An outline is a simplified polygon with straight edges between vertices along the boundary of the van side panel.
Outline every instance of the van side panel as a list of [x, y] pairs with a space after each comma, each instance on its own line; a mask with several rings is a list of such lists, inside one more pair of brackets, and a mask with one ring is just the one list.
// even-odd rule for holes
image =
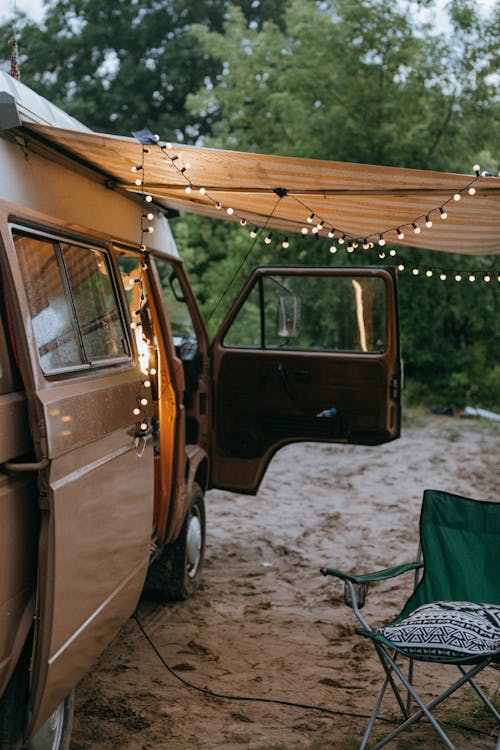
[[[118, 238], [139, 244], [141, 240], [140, 225], [142, 207], [139, 197], [136, 205], [128, 198], [113, 190], [113, 183], [100, 183], [83, 172], [79, 172], [55, 161], [45, 158], [34, 150], [35, 146], [23, 137], [16, 135], [16, 141], [0, 137], [0, 199], [9, 202], [14, 215], [19, 205], [51, 217], [55, 216], [72, 227], [91, 227], [93, 232], [105, 233]], [[153, 222], [154, 230], [154, 244], [166, 252], [177, 256], [177, 251], [167, 220], [158, 214]], [[140, 162], [141, 147], [138, 143], [138, 158]]]

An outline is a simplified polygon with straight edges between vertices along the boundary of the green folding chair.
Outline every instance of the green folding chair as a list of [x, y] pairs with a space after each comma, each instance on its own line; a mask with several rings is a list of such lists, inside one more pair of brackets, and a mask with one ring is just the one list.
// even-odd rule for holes
[[[365, 750], [388, 686], [392, 689], [403, 717], [400, 725], [376, 743], [371, 750], [382, 748], [425, 716], [430, 722], [449, 750], [457, 750], [432, 713], [434, 709], [463, 685], [469, 684], [500, 724], [500, 714], [473, 678], [487, 666], [500, 663], [500, 503], [480, 501], [436, 490], [425, 490], [420, 517], [420, 541], [417, 561], [403, 564], [367, 575], [352, 575], [333, 568], [321, 568], [321, 574], [334, 576], [344, 581], [346, 603], [351, 606], [362, 627], [356, 631], [373, 643], [385, 673], [385, 678], [359, 749]], [[369, 584], [390, 579], [413, 569], [415, 577], [415, 588], [399, 615], [383, 627], [371, 628], [361, 612]], [[413, 686], [413, 667], [417, 660], [457, 666], [461, 676], [437, 697], [425, 704]], [[401, 655], [409, 660], [408, 675], [404, 673], [397, 662]], [[500, 735], [495, 748], [500, 750]]]

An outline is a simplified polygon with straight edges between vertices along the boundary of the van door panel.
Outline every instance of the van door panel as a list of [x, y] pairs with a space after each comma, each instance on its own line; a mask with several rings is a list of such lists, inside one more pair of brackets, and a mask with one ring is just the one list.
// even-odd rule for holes
[[[30, 416], [33, 443], [37, 448], [34, 460], [49, 459], [48, 467], [38, 473], [38, 503], [40, 511], [40, 531], [38, 551], [38, 588], [31, 704], [32, 732], [37, 730], [85, 673], [136, 606], [149, 563], [154, 493], [153, 447], [149, 434], [138, 438], [138, 417], [133, 415], [144, 380], [130, 335], [106, 248], [62, 238], [16, 226], [4, 243], [16, 289], [16, 299], [12, 301], [13, 321]], [[143, 410], [151, 418], [150, 404]]]
[[[214, 486], [255, 494], [267, 464], [278, 448], [292, 441], [319, 441], [376, 445], [398, 437], [400, 425], [399, 384], [399, 350], [395, 280], [390, 271], [365, 269], [258, 269], [238, 300], [213, 342], [215, 397], [212, 479]], [[286, 305], [292, 313], [287, 317], [279, 311]]]

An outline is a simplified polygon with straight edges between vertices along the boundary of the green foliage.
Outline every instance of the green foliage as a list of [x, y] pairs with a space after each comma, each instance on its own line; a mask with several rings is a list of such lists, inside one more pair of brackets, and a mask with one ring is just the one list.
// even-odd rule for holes
[[[221, 31], [225, 13], [225, 0], [164, 0], [70, 0], [45, 0], [46, 14], [44, 23], [39, 27], [23, 15], [17, 20], [22, 81], [96, 130], [120, 134], [127, 134], [146, 125], [163, 134], [165, 138], [191, 141], [211, 129], [212, 113], [194, 120], [185, 112], [185, 100], [188, 93], [202, 86], [206, 77], [217, 77], [220, 66], [200, 49], [190, 29], [194, 21]], [[254, 5], [250, 0], [242, 0], [241, 7], [246, 21], [257, 27], [268, 17], [278, 22], [284, 0], [275, 0]], [[1, 29], [0, 36], [6, 42], [12, 31], [11, 22]]]

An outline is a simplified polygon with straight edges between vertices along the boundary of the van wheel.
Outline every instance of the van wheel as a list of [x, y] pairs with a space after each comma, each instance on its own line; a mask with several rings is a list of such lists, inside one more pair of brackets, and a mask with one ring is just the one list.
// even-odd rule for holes
[[153, 596], [169, 600], [188, 599], [197, 589], [200, 582], [204, 558], [205, 546], [205, 509], [203, 492], [199, 485], [194, 483], [192, 489], [189, 507], [179, 537], [173, 542], [165, 547], [149, 569], [144, 592]]
[[24, 744], [24, 734], [28, 696], [28, 667], [31, 648], [25, 648], [9, 684], [0, 702], [0, 747], [4, 750], [69, 750], [70, 745], [74, 708], [74, 695], [73, 690], [49, 718], [34, 737]]

